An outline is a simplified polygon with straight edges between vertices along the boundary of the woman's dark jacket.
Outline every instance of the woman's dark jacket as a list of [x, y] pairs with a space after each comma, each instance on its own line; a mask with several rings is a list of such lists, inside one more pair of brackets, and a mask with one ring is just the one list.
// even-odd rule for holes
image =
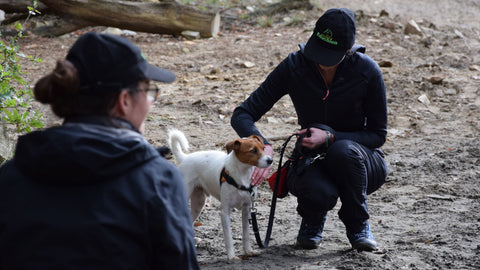
[[362, 144], [370, 148], [376, 148], [382, 146], [386, 140], [387, 128], [387, 117], [386, 94], [383, 78], [379, 67], [371, 58], [364, 54], [365, 48], [356, 44], [352, 50], [338, 66], [331, 87], [328, 89], [315, 63], [306, 58], [303, 53], [304, 44], [301, 44], [299, 51], [290, 54], [270, 73], [266, 79], [234, 112], [231, 119], [232, 126], [242, 138], [253, 134], [261, 135], [254, 124], [284, 95], [289, 95], [297, 113], [299, 125], [304, 129], [315, 123], [329, 126], [334, 130], [336, 140], [349, 139]]
[[[188, 210], [187, 199], [181, 174], [173, 165], [160, 156], [146, 140], [127, 123], [117, 120], [111, 122], [91, 119], [87, 121], [70, 121], [61, 126], [31, 133], [19, 138], [14, 158], [0, 168], [0, 269], [71, 269], [137, 269], [198, 269], [191, 218]], [[126, 128], [113, 127], [117, 124]]]

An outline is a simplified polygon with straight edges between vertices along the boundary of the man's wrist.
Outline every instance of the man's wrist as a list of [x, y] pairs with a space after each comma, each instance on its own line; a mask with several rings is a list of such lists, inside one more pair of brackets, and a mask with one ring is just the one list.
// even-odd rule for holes
[[326, 136], [325, 143], [324, 141], [324, 145], [327, 149], [333, 142], [334, 138], [334, 136], [330, 131], [326, 130], [325, 129]]
[[335, 142], [335, 137], [333, 133], [330, 133], [330, 137], [329, 142], [330, 145], [333, 144], [334, 140]]

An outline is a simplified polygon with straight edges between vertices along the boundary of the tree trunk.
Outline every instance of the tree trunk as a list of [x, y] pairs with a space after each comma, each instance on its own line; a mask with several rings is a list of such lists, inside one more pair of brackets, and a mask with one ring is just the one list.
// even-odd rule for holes
[[220, 25], [220, 17], [218, 13], [201, 11], [190, 7], [179, 4], [173, 0], [163, 0], [160, 2], [139, 2], [112, 0], [73, 0], [41, 0], [43, 4], [49, 7], [54, 13], [64, 17], [70, 18], [72, 22], [78, 21], [82, 28], [87, 25], [95, 26], [96, 25], [109, 26], [136, 31], [163, 34], [172, 34], [177, 35], [186, 30], [197, 31], [203, 37], [208, 37], [217, 36]]

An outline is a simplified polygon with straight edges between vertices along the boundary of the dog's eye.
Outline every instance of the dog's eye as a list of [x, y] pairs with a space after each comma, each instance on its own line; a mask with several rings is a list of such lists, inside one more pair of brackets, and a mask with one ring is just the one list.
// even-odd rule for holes
[[255, 154], [257, 154], [258, 150], [255, 148], [251, 150], [250, 149], [250, 153]]

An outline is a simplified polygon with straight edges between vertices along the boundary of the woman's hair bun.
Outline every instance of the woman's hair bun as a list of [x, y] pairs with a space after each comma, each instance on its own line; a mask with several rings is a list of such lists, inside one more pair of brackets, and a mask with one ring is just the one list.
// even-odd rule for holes
[[67, 108], [72, 108], [74, 100], [77, 98], [79, 90], [80, 80], [77, 69], [75, 67], [69, 60], [58, 60], [55, 69], [49, 74], [40, 79], [35, 85], [34, 92], [35, 99], [45, 104], [51, 104], [53, 110], [57, 115], [62, 117], [69, 113]]
[[65, 98], [74, 96], [78, 94], [79, 84], [79, 76], [77, 71], [74, 65], [70, 61], [66, 60], [58, 60], [55, 69], [49, 74], [45, 76], [38, 81], [35, 86], [34, 91], [35, 98], [39, 101], [43, 103], [51, 103], [59, 97], [63, 97]]

